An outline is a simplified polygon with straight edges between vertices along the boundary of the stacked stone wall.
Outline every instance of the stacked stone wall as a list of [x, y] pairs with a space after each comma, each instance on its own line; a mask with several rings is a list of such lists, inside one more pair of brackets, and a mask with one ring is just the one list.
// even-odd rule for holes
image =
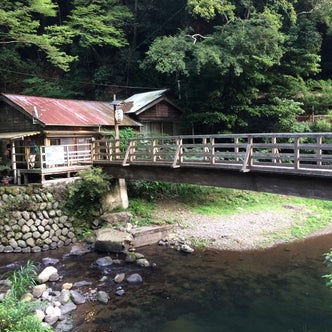
[[61, 200], [59, 198], [55, 188], [51, 188], [11, 186], [0, 186], [0, 253], [7, 253], [14, 252], [18, 253], [23, 252], [27, 253], [44, 251], [61, 247], [72, 243], [76, 241], [73, 225], [73, 219], [64, 213]]

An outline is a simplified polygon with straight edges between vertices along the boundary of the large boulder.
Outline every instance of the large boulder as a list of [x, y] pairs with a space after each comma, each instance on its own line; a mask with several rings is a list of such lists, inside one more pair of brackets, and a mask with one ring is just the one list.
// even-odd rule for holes
[[122, 231], [116, 230], [110, 227], [106, 227], [100, 229], [96, 231], [96, 235], [95, 250], [103, 252], [119, 253], [129, 248], [133, 240], [133, 236], [130, 234]]

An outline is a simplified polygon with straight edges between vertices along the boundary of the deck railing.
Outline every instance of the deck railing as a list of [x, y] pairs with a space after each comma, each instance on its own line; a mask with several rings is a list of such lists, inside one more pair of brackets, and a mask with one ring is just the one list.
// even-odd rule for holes
[[[85, 163], [92, 163], [92, 143], [86, 143], [82, 144], [62, 145], [39, 146], [39, 151], [36, 155], [36, 159], [34, 164], [34, 168], [43, 169], [55, 168], [68, 167]], [[28, 158], [31, 153], [26, 146], [22, 146], [17, 148], [15, 152], [15, 161], [19, 169], [20, 168], [27, 169], [31, 168], [28, 162]]]
[[155, 138], [140, 138], [113, 140], [105, 140], [95, 141], [93, 157], [96, 162], [120, 163], [124, 166], [137, 164], [164, 165], [169, 165], [174, 168], [189, 166], [231, 168], [246, 172], [255, 170], [266, 171], [292, 172], [305, 173], [332, 173], [332, 133], [265, 133], [261, 134], [200, 135], [192, 136], [167, 136]]

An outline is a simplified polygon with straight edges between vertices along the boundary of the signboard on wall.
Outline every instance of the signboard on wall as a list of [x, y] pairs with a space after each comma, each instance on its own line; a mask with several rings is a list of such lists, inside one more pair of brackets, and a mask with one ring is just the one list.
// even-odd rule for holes
[[51, 146], [46, 146], [45, 149], [45, 161], [47, 166], [54, 165], [64, 164], [64, 147], [62, 146], [58, 146], [55, 145]]

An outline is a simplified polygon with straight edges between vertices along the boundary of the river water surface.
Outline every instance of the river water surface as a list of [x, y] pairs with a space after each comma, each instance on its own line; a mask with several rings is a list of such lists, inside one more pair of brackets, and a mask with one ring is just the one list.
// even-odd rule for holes
[[[106, 306], [93, 301], [79, 306], [72, 316], [74, 323], [73, 332], [100, 332], [104, 331], [123, 332], [292, 332], [332, 332], [332, 290], [325, 287], [323, 275], [329, 272], [323, 263], [323, 254], [332, 247], [332, 235], [325, 235], [264, 250], [236, 252], [224, 251], [197, 250], [192, 254], [187, 255], [170, 248], [155, 245], [139, 248], [149, 261], [157, 264], [155, 268], [140, 268], [129, 264], [112, 265], [109, 269], [100, 270], [93, 266], [96, 259], [106, 255], [98, 253], [90, 253], [80, 257], [62, 257], [70, 248], [30, 255], [1, 254], [0, 272], [4, 272], [8, 263], [22, 264], [28, 259], [38, 262], [44, 257], [62, 258], [57, 267], [64, 279], [60, 282], [93, 281], [93, 287], [107, 291], [110, 295], [110, 301]], [[123, 283], [124, 295], [120, 297], [114, 294], [117, 286], [111, 280], [119, 272], [131, 273], [138, 272], [143, 278], [143, 284], [133, 286]], [[107, 281], [103, 283], [98, 282], [104, 274], [108, 277]]]

